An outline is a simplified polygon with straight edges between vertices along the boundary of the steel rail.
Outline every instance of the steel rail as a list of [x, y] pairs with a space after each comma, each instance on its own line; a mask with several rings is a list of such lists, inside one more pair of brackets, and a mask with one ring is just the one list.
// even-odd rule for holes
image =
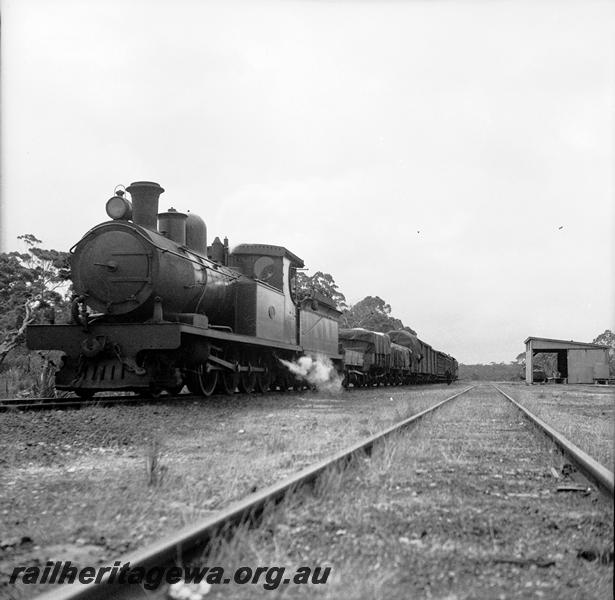
[[100, 406], [106, 404], [112, 404], [116, 405], [120, 404], [137, 403], [143, 403], [143, 399], [137, 399], [129, 400], [125, 399], [119, 400], [95, 400], [97, 401], [73, 399], [62, 400], [64, 401], [49, 401], [21, 403], [17, 402], [0, 404], [0, 412], [6, 412], [10, 410], [30, 411], [41, 410], [66, 409], [75, 409], [90, 406]]
[[35, 398], [13, 399], [4, 399], [0, 400], [0, 412], [5, 412], [11, 410], [23, 410], [25, 411], [34, 410], [71, 409], [92, 406], [101, 406], [107, 404], [148, 404], [170, 400], [188, 400], [197, 398], [199, 397], [191, 394], [185, 394], [176, 396], [166, 395], [158, 397], [147, 398], [135, 396], [103, 396], [87, 399], [81, 399], [77, 397], [57, 398]]
[[[320, 476], [332, 467], [346, 464], [354, 457], [364, 453], [370, 453], [375, 444], [394, 434], [399, 432], [456, 398], [476, 387], [472, 386], [451, 396], [431, 407], [398, 423], [300, 471], [286, 479], [254, 493], [235, 503], [211, 517], [164, 538], [146, 548], [132, 552], [116, 560], [124, 564], [130, 563], [130, 569], [138, 567], [145, 569], [156, 567], [163, 568], [182, 564], [182, 557], [206, 549], [210, 541], [218, 535], [226, 535], [235, 527], [242, 523], [253, 524], [267, 507], [275, 505], [290, 493], [304, 485], [312, 483]], [[39, 596], [40, 600], [92, 600], [102, 598], [121, 598], [137, 591], [144, 593], [141, 587], [128, 584], [110, 583], [108, 570], [98, 584], [84, 584], [76, 581], [70, 585], [65, 585]]]
[[[24, 398], [4, 398], [0, 399], [0, 406], [8, 406], [16, 404], [30, 404], [40, 402], [46, 402], [57, 401], [61, 398], [49, 397], [34, 398], [32, 397], [26, 397]], [[74, 399], [78, 401], [78, 397], [71, 398], [66, 398], [70, 400]]]
[[544, 433], [571, 459], [584, 475], [600, 489], [612, 498], [614, 495], [614, 474], [584, 451], [570, 441], [499, 388], [496, 385], [492, 384], [494, 388], [511, 402], [524, 413], [526, 417]]
[[135, 396], [124, 395], [114, 396], [97, 396], [94, 398], [80, 398], [76, 396], [52, 397], [44, 397], [38, 398], [34, 397], [16, 398], [6, 398], [0, 399], [0, 407], [5, 406], [11, 406], [17, 404], [58, 403], [56, 404], [86, 401], [110, 401], [139, 400], [148, 399]]

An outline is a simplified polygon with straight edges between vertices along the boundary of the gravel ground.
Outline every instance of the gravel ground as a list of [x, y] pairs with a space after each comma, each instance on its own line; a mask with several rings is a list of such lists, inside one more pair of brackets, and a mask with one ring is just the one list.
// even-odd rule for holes
[[522, 385], [499, 385], [500, 388], [583, 450], [611, 470], [615, 469], [615, 388], [603, 386], [559, 385], [537, 385], [529, 386]]
[[187, 524], [195, 522], [255, 490], [272, 483], [361, 438], [432, 405], [467, 386], [458, 384], [399, 388], [362, 389], [334, 395], [311, 392], [211, 399], [207, 401], [55, 411], [0, 414], [1, 513], [0, 548], [0, 596], [27, 597], [33, 592], [5, 585], [14, 566], [37, 566], [49, 560], [69, 560], [79, 564], [96, 565], [143, 546]]
[[596, 493], [558, 492], [568, 470], [563, 457], [553, 445], [540, 436], [515, 407], [488, 386], [481, 386], [456, 400], [393, 441], [379, 446], [370, 459], [362, 459], [344, 473], [334, 473], [312, 493], [305, 491], [266, 516], [260, 528], [240, 533], [229, 543], [222, 542], [215, 554], [201, 564], [224, 566], [229, 571], [241, 565], [281, 565], [293, 570], [300, 565], [332, 567], [326, 585], [283, 585], [271, 592], [260, 584], [212, 586], [210, 598], [318, 597], [327, 599], [430, 598], [446, 600], [566, 599], [612, 599], [613, 569], [613, 504]]

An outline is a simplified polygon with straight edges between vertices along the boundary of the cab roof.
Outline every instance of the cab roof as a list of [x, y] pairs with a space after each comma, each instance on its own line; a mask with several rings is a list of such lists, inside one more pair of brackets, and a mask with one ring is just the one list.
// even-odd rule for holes
[[282, 256], [288, 258], [294, 267], [304, 268], [304, 261], [284, 247], [265, 244], [240, 244], [232, 250], [232, 254], [239, 255], [256, 255], [278, 257]]

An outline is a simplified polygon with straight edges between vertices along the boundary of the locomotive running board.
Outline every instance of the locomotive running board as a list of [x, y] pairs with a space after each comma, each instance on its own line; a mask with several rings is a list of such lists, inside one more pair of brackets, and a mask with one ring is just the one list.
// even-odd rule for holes
[[314, 350], [297, 345], [273, 340], [268, 340], [211, 328], [202, 328], [186, 324], [180, 323], [181, 332], [206, 338], [239, 343], [251, 345], [257, 347], [265, 347], [296, 352], [303, 354], [317, 354], [325, 356], [332, 360], [340, 360], [344, 357], [340, 354], [332, 354], [325, 352]]
[[253, 337], [210, 328], [202, 328], [182, 323], [179, 323], [180, 332], [206, 338], [239, 343], [287, 350], [299, 352], [303, 352], [303, 348], [300, 346], [283, 342]]

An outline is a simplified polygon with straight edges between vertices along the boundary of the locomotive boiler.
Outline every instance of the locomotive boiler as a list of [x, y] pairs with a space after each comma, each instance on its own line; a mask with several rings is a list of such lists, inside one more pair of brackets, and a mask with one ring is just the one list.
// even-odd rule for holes
[[152, 395], [164, 390], [177, 392], [186, 384], [193, 393], [209, 396], [217, 389], [230, 394], [238, 387], [243, 391], [266, 390], [273, 384], [285, 389], [294, 382], [278, 359], [292, 360], [305, 353], [319, 353], [340, 366], [342, 357], [338, 352], [338, 311], [332, 302], [323, 297], [298, 300], [294, 289], [296, 270], [303, 267], [303, 261], [284, 247], [262, 244], [241, 244], [231, 252], [218, 238], [208, 247], [205, 223], [198, 215], [171, 210], [158, 214], [159, 197], [165, 190], [156, 183], [141, 181], [129, 185], [130, 200], [120, 191], [107, 201], [106, 210], [110, 220], [93, 227], [71, 250], [71, 269], [74, 292], [71, 325], [31, 325], [26, 333], [29, 349], [56, 349], [64, 351], [63, 362], [56, 376], [56, 387], [86, 397], [105, 390], [130, 390]]
[[207, 259], [206, 229], [203, 221], [197, 215], [180, 213], [172, 209], [165, 213], [158, 214], [158, 198], [164, 190], [157, 183], [136, 182], [126, 189], [132, 196], [132, 205], [120, 194], [107, 201], [107, 211], [114, 221], [100, 224], [88, 232], [72, 249], [71, 271], [75, 293], [87, 301], [87, 305], [110, 320], [120, 322], [145, 320], [157, 314], [168, 320], [176, 315], [196, 313], [207, 315], [215, 322], [230, 324], [231, 303], [229, 296], [230, 284], [237, 279], [237, 273]]

